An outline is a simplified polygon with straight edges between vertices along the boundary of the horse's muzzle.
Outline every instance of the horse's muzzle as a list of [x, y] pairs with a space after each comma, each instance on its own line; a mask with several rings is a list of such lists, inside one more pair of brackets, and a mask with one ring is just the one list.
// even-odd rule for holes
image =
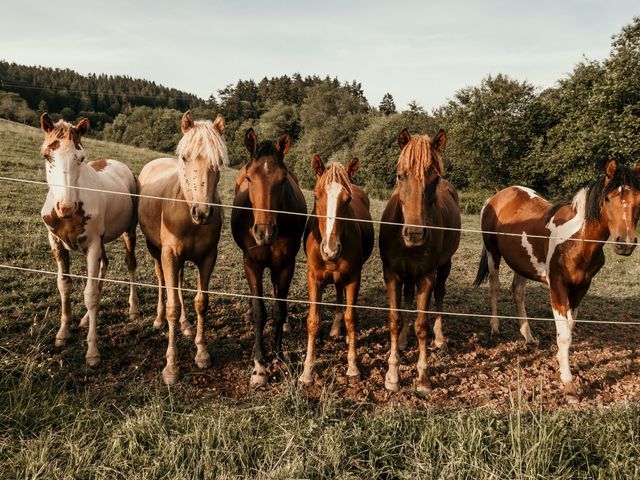
[[78, 205], [77, 202], [57, 202], [55, 205], [55, 211], [59, 218], [68, 218], [72, 216], [77, 210]]
[[621, 242], [614, 245], [614, 252], [619, 255], [624, 256], [630, 256], [633, 252], [637, 244], [637, 238], [634, 238], [633, 241], [628, 243], [624, 241], [622, 237], [617, 237], [615, 242]]
[[251, 230], [252, 235], [257, 245], [262, 246], [266, 245], [270, 245], [274, 242], [277, 237], [278, 228], [276, 224], [254, 224]]
[[423, 245], [425, 243], [427, 236], [427, 228], [423, 227], [407, 226], [402, 227], [402, 236], [406, 246], [411, 247], [415, 247]]
[[327, 242], [327, 239], [323, 239], [320, 245], [320, 249], [321, 255], [324, 261], [334, 261], [341, 256], [342, 250], [342, 246], [340, 241], [331, 237]]
[[197, 225], [205, 225], [209, 223], [211, 219], [213, 210], [212, 206], [206, 205], [191, 206], [190, 212], [193, 223]]

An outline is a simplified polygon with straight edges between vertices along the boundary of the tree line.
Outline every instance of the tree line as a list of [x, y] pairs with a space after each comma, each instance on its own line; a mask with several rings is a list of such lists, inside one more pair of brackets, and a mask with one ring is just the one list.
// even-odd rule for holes
[[[362, 160], [359, 180], [373, 195], [386, 196], [395, 183], [395, 164], [398, 158], [397, 135], [406, 126], [413, 133], [434, 133], [439, 128], [446, 128], [448, 137], [445, 159], [447, 176], [458, 188], [494, 190], [512, 184], [524, 184], [553, 197], [566, 196], [593, 178], [600, 165], [610, 157], [628, 163], [640, 161], [640, 22], [639, 16], [613, 37], [610, 55], [602, 61], [583, 60], [551, 88], [541, 89], [503, 74], [487, 76], [477, 85], [458, 90], [446, 104], [427, 111], [414, 101], [403, 111], [398, 112], [392, 95], [387, 93], [378, 106], [371, 106], [363, 94], [361, 83], [345, 82], [330, 77], [287, 75], [259, 80], [241, 80], [220, 90], [206, 100], [143, 80], [134, 80], [127, 77], [81, 76], [69, 70], [55, 70], [50, 81], [46, 74], [38, 77], [34, 74], [47, 69], [0, 63], [0, 80], [8, 84], [6, 71], [21, 81], [51, 85], [48, 90], [56, 101], [45, 100], [48, 109], [69, 120], [86, 115], [85, 106], [102, 119], [93, 131], [105, 139], [170, 152], [180, 138], [179, 123], [183, 111], [191, 109], [195, 117], [213, 118], [219, 112], [225, 116], [227, 127], [225, 134], [232, 164], [239, 165], [247, 160], [243, 133], [252, 126], [261, 138], [273, 138], [285, 131], [292, 136], [294, 143], [287, 160], [306, 188], [313, 185], [314, 177], [310, 167], [311, 156], [318, 152], [324, 160], [345, 162], [355, 154]], [[39, 112], [41, 97], [18, 89], [8, 90], [3, 85], [0, 95], [0, 115], [30, 124], [29, 111]], [[94, 98], [70, 93], [83, 88], [104, 92]], [[144, 95], [134, 102], [135, 94]]]

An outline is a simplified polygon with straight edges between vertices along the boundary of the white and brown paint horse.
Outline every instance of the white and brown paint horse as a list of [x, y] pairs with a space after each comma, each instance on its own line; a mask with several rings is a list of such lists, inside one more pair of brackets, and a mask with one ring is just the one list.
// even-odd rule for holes
[[[346, 167], [332, 161], [326, 167], [317, 153], [312, 159], [312, 167], [318, 178], [313, 192], [315, 201], [314, 209], [305, 229], [305, 251], [307, 259], [308, 294], [311, 303], [307, 320], [308, 342], [303, 374], [299, 377], [302, 383], [309, 385], [313, 382], [313, 371], [316, 355], [316, 342], [320, 321], [319, 305], [312, 302], [320, 302], [326, 285], [335, 283], [337, 303], [342, 304], [346, 295], [347, 304], [346, 311], [338, 306], [330, 336], [338, 336], [340, 332], [340, 323], [343, 317], [346, 326], [348, 346], [348, 363], [347, 376], [359, 379], [360, 373], [357, 363], [356, 338], [356, 310], [363, 266], [372, 253], [374, 241], [374, 231], [369, 210], [369, 201], [366, 191], [351, 182], [359, 167], [359, 159], [355, 156]], [[360, 222], [356, 220], [367, 220], [370, 222]]]
[[[163, 371], [163, 379], [166, 384], [174, 384], [180, 376], [177, 361], [176, 324], [179, 318], [184, 336], [191, 336], [191, 326], [187, 320], [181, 291], [183, 267], [186, 261], [192, 261], [198, 268], [198, 278], [195, 304], [197, 323], [195, 340], [197, 351], [195, 362], [201, 369], [210, 366], [210, 356], [206, 348], [204, 333], [204, 319], [208, 306], [208, 294], [204, 293], [208, 288], [210, 277], [215, 265], [223, 215], [221, 207], [209, 205], [220, 201], [217, 189], [221, 167], [228, 164], [227, 148], [223, 138], [224, 120], [220, 114], [214, 121], [193, 121], [189, 112], [185, 112], [180, 126], [184, 134], [176, 149], [177, 158], [162, 158], [151, 161], [143, 168], [138, 179], [139, 193], [164, 199], [140, 198], [138, 210], [140, 225], [155, 263], [155, 270], [159, 284], [158, 315], [154, 326], [161, 327], [165, 308], [169, 331], [168, 346], [166, 354], [167, 363]], [[166, 308], [163, 299], [163, 290], [166, 290]]]
[[[604, 173], [590, 186], [582, 189], [573, 197], [572, 202], [553, 206], [531, 189], [517, 186], [506, 188], [487, 200], [481, 214], [484, 247], [475, 283], [476, 287], [489, 277], [492, 311], [491, 328], [494, 333], [498, 331], [497, 302], [499, 286], [499, 267], [502, 257], [514, 272], [512, 291], [520, 319], [520, 330], [527, 343], [535, 342], [528, 324], [524, 302], [525, 283], [529, 279], [549, 285], [552, 310], [556, 322], [558, 352], [557, 356], [567, 401], [574, 404], [578, 399], [569, 364], [569, 351], [572, 339], [572, 331], [578, 308], [594, 277], [605, 263], [602, 241], [613, 237], [618, 242], [613, 249], [619, 255], [631, 255], [637, 243], [635, 229], [640, 213], [640, 170], [637, 166], [635, 171], [611, 160], [606, 163]], [[499, 235], [505, 233], [516, 235]]]
[[[44, 160], [49, 191], [41, 212], [42, 218], [49, 231], [49, 241], [58, 266], [58, 276], [57, 283], [61, 298], [61, 325], [56, 337], [56, 346], [63, 347], [70, 337], [71, 305], [70, 300], [72, 281], [68, 276], [70, 268], [69, 250], [79, 250], [86, 255], [88, 277], [84, 293], [84, 299], [87, 312], [80, 324], [88, 327], [86, 362], [91, 366], [96, 366], [101, 359], [97, 344], [97, 318], [102, 286], [100, 279], [105, 277], [108, 263], [104, 245], [123, 235], [126, 251], [126, 261], [130, 277], [129, 315], [134, 318], [138, 316], [138, 301], [135, 284], [135, 239], [136, 219], [135, 198], [129, 195], [137, 193], [135, 177], [127, 166], [115, 160], [99, 160], [88, 162], [80, 139], [89, 130], [89, 120], [83, 119], [74, 126], [62, 120], [54, 123], [48, 114], [44, 113], [40, 119], [41, 128], [46, 133], [41, 149]], [[118, 192], [122, 194], [83, 190], [83, 188]]]
[[405, 128], [399, 135], [398, 141], [401, 151], [397, 167], [397, 185], [388, 202], [382, 217], [383, 222], [392, 222], [400, 225], [381, 224], [379, 238], [380, 252], [390, 308], [389, 325], [391, 344], [385, 387], [392, 392], [400, 388], [399, 367], [399, 351], [406, 347], [409, 322], [398, 310], [404, 289], [406, 307], [410, 308], [416, 290], [418, 311], [415, 323], [415, 330], [419, 344], [417, 394], [426, 395], [431, 389], [427, 368], [428, 308], [433, 291], [435, 298], [437, 315], [434, 323], [435, 345], [443, 348], [446, 342], [442, 330], [442, 318], [441, 314], [445, 292], [445, 286], [451, 267], [451, 258], [459, 246], [461, 221], [457, 192], [451, 184], [442, 178], [444, 168], [441, 155], [446, 143], [446, 133], [441, 129], [432, 139], [425, 135], [410, 135]]

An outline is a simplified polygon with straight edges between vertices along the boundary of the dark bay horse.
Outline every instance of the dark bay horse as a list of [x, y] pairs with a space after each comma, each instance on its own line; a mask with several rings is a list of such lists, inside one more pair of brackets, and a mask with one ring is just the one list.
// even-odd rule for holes
[[210, 365], [210, 356], [206, 348], [204, 333], [204, 319], [208, 306], [208, 285], [217, 257], [217, 250], [222, 223], [222, 208], [210, 204], [220, 202], [217, 190], [221, 167], [228, 163], [227, 147], [223, 138], [224, 120], [220, 114], [214, 121], [193, 121], [188, 111], [183, 117], [181, 124], [183, 135], [176, 149], [177, 158], [162, 158], [151, 161], [143, 168], [138, 179], [139, 194], [160, 197], [164, 199], [140, 198], [138, 209], [139, 222], [154, 262], [159, 285], [158, 316], [155, 326], [162, 326], [163, 290], [166, 289], [166, 317], [169, 329], [168, 347], [166, 354], [167, 364], [163, 371], [163, 379], [166, 384], [174, 384], [180, 375], [177, 360], [176, 323], [180, 317], [183, 333], [188, 336], [191, 330], [185, 315], [180, 315], [184, 309], [181, 290], [183, 268], [186, 261], [192, 261], [198, 268], [197, 292], [195, 302], [197, 325], [195, 340], [197, 351], [195, 362], [201, 369]]
[[[373, 224], [369, 222], [360, 222], [341, 219], [367, 220], [371, 221], [368, 196], [363, 189], [351, 182], [359, 167], [359, 160], [355, 157], [351, 160], [346, 169], [338, 163], [329, 163], [326, 167], [318, 155], [313, 155], [312, 166], [317, 176], [314, 194], [315, 203], [313, 213], [317, 215], [309, 218], [305, 231], [304, 242], [307, 260], [308, 293], [310, 302], [320, 302], [326, 285], [335, 283], [337, 295], [337, 303], [343, 304], [346, 290], [347, 307], [344, 316], [348, 339], [348, 363], [347, 376], [359, 378], [360, 374], [357, 364], [356, 341], [356, 312], [353, 306], [357, 304], [361, 278], [362, 267], [372, 253], [374, 238]], [[311, 303], [307, 320], [308, 340], [307, 352], [300, 381], [308, 386], [313, 382], [312, 372], [316, 358], [315, 345], [320, 323], [319, 305]], [[339, 333], [341, 308], [335, 318], [332, 333], [333, 337]]]
[[[527, 342], [535, 342], [529, 328], [524, 303], [524, 292], [527, 279], [541, 282], [549, 286], [552, 310], [556, 323], [558, 352], [557, 357], [567, 402], [572, 403], [579, 401], [569, 364], [569, 351], [572, 339], [572, 331], [579, 305], [589, 288], [592, 280], [605, 263], [604, 244], [581, 240], [606, 240], [612, 236], [618, 243], [613, 250], [620, 255], [631, 255], [637, 243], [635, 230], [640, 214], [640, 164], [633, 170], [610, 159], [606, 164], [603, 174], [591, 185], [580, 190], [573, 198], [571, 203], [564, 203], [553, 206], [531, 189], [517, 186], [504, 189], [486, 201], [481, 214], [484, 246], [475, 283], [476, 287], [489, 277], [492, 310], [491, 331], [498, 332], [497, 304], [500, 262], [503, 257], [514, 273], [512, 291], [520, 319], [520, 329]], [[498, 235], [489, 232], [508, 233], [516, 235]]]
[[451, 268], [451, 258], [458, 248], [460, 237], [460, 231], [438, 229], [429, 227], [444, 227], [460, 229], [461, 221], [457, 192], [453, 186], [443, 178], [443, 162], [440, 154], [445, 149], [446, 133], [441, 129], [432, 140], [426, 135], [410, 135], [405, 128], [399, 135], [398, 141], [401, 151], [397, 167], [397, 183], [382, 216], [382, 222], [394, 222], [402, 225], [391, 225], [381, 224], [379, 242], [384, 274], [390, 308], [389, 325], [391, 344], [385, 387], [391, 391], [397, 391], [400, 385], [399, 372], [400, 357], [398, 351], [406, 346], [408, 322], [396, 309], [400, 307], [402, 294], [404, 288], [406, 308], [411, 308], [414, 292], [417, 288], [417, 308], [423, 312], [418, 313], [415, 323], [415, 329], [419, 344], [417, 392], [422, 395], [427, 394], [431, 389], [427, 373], [427, 352], [428, 318], [424, 311], [428, 310], [432, 291], [435, 295], [437, 313], [434, 326], [435, 344], [440, 347], [445, 344], [442, 328], [441, 312], [445, 293], [445, 284]]
[[[283, 327], [287, 317], [287, 298], [295, 267], [295, 260], [298, 253], [306, 219], [304, 215], [290, 215], [265, 211], [274, 210], [307, 214], [306, 203], [297, 181], [284, 163], [284, 158], [290, 147], [291, 139], [286, 133], [275, 141], [263, 141], [259, 143], [255, 131], [251, 128], [245, 133], [245, 145], [250, 155], [249, 161], [239, 172], [236, 183], [234, 205], [251, 208], [251, 210], [233, 209], [231, 220], [231, 227], [234, 240], [243, 251], [243, 263], [251, 294], [255, 296], [263, 296], [263, 275], [266, 268], [270, 269], [274, 295], [279, 300], [275, 321], [274, 353], [281, 356]], [[254, 363], [250, 384], [255, 387], [267, 384], [266, 357], [264, 350], [263, 332], [266, 320], [266, 310], [263, 299], [252, 299], [250, 305], [255, 338]]]

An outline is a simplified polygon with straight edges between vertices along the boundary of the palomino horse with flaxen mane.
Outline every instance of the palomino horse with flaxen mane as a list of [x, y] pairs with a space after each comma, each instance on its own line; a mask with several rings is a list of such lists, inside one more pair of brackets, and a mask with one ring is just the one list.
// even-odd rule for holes
[[415, 329], [419, 344], [417, 392], [422, 395], [427, 394], [431, 389], [427, 371], [428, 310], [433, 290], [435, 297], [437, 314], [434, 325], [435, 343], [439, 348], [445, 345], [442, 327], [441, 311], [445, 294], [445, 284], [451, 268], [451, 258], [459, 246], [461, 220], [457, 193], [453, 186], [443, 178], [443, 161], [440, 155], [446, 145], [446, 133], [441, 129], [432, 140], [426, 135], [410, 135], [406, 128], [400, 133], [398, 141], [401, 151], [397, 167], [397, 186], [388, 202], [382, 217], [382, 222], [394, 222], [400, 225], [381, 224], [379, 240], [384, 275], [390, 307], [389, 322], [391, 345], [385, 384], [388, 390], [397, 391], [400, 385], [399, 370], [400, 357], [398, 351], [406, 347], [409, 322], [398, 310], [404, 288], [406, 308], [411, 308], [414, 293], [417, 288], [417, 314]]
[[[308, 294], [311, 303], [307, 320], [308, 340], [307, 352], [300, 381], [309, 386], [313, 381], [312, 373], [316, 356], [315, 345], [320, 323], [319, 305], [312, 302], [321, 302], [324, 288], [329, 284], [336, 284], [337, 303], [342, 304], [346, 293], [347, 307], [344, 313], [339, 306], [334, 319], [331, 335], [336, 337], [340, 332], [340, 322], [343, 316], [347, 331], [348, 351], [348, 363], [347, 376], [357, 379], [360, 375], [357, 364], [356, 341], [356, 313], [354, 307], [357, 303], [360, 285], [362, 267], [372, 253], [374, 238], [374, 231], [369, 210], [369, 198], [363, 189], [351, 182], [359, 167], [359, 160], [355, 157], [351, 160], [346, 169], [341, 165], [333, 162], [325, 166], [318, 155], [314, 155], [311, 165], [317, 176], [314, 192], [315, 203], [313, 213], [309, 219], [305, 231], [305, 249], [307, 260]], [[370, 222], [359, 222], [355, 220], [367, 220]]]
[[572, 339], [572, 331], [579, 305], [589, 288], [592, 280], [604, 264], [603, 242], [612, 236], [617, 243], [613, 250], [620, 255], [630, 255], [637, 244], [635, 229], [640, 213], [640, 164], [633, 170], [611, 160], [605, 164], [605, 171], [594, 183], [578, 192], [570, 203], [564, 203], [553, 206], [531, 189], [517, 186], [504, 189], [486, 201], [481, 214], [484, 247], [475, 283], [476, 287], [489, 277], [492, 309], [491, 331], [498, 332], [497, 301], [499, 286], [499, 266], [502, 257], [514, 272], [512, 291], [520, 319], [520, 330], [527, 343], [535, 342], [528, 324], [524, 302], [524, 292], [527, 278], [549, 285], [552, 310], [556, 322], [558, 352], [557, 356], [567, 401], [574, 404], [578, 399], [569, 364], [569, 351]]
[[[169, 332], [168, 346], [166, 354], [167, 364], [163, 371], [163, 379], [166, 384], [174, 384], [180, 375], [177, 363], [176, 324], [180, 316], [181, 329], [185, 336], [192, 336], [192, 328], [187, 319], [181, 291], [184, 264], [187, 260], [193, 262], [198, 268], [197, 294], [195, 300], [197, 323], [195, 342], [197, 349], [195, 362], [199, 368], [207, 368], [210, 364], [210, 356], [206, 348], [204, 333], [204, 320], [208, 306], [208, 287], [211, 274], [215, 266], [223, 216], [222, 207], [211, 205], [220, 203], [217, 187], [220, 175], [220, 168], [228, 163], [227, 147], [223, 138], [224, 120], [220, 114], [214, 121], [193, 121], [188, 111], [182, 118], [181, 127], [183, 135], [176, 149], [177, 158], [162, 158], [151, 161], [143, 168], [138, 180], [140, 194], [163, 198], [140, 198], [138, 212], [141, 229], [146, 238], [148, 247], [155, 263], [155, 271], [159, 282], [158, 314], [154, 326], [161, 327], [163, 323], [163, 313], [165, 309]], [[163, 290], [166, 290], [166, 308], [163, 299]]]
[[[41, 212], [42, 218], [49, 231], [49, 241], [58, 266], [58, 276], [57, 283], [61, 298], [61, 325], [56, 337], [56, 346], [63, 347], [70, 337], [69, 326], [71, 315], [70, 297], [72, 286], [71, 278], [64, 274], [69, 274], [70, 266], [69, 250], [80, 250], [85, 254], [87, 262], [87, 280], [84, 296], [87, 313], [79, 324], [88, 327], [86, 362], [91, 366], [97, 365], [101, 360], [97, 345], [96, 323], [102, 287], [100, 279], [105, 277], [108, 261], [104, 245], [123, 235], [126, 251], [126, 261], [130, 277], [129, 315], [134, 318], [138, 316], [138, 301], [135, 285], [135, 238], [136, 221], [135, 198], [130, 195], [136, 193], [135, 177], [127, 166], [115, 160], [100, 160], [85, 162], [86, 156], [80, 138], [88, 132], [89, 120], [83, 119], [75, 126], [62, 120], [54, 124], [49, 115], [45, 112], [39, 120], [45, 136], [41, 152], [46, 161], [45, 166], [49, 191]], [[84, 188], [118, 192], [114, 194], [103, 192], [82, 190]]]
[[[291, 143], [289, 135], [285, 134], [275, 141], [263, 141], [259, 143], [255, 133], [251, 127], [245, 134], [245, 145], [250, 155], [249, 161], [240, 171], [236, 181], [234, 205], [245, 209], [232, 209], [231, 227], [234, 240], [243, 251], [243, 263], [251, 295], [263, 297], [263, 275], [266, 268], [271, 270], [271, 279], [278, 308], [276, 313], [273, 352], [281, 357], [283, 328], [287, 318], [287, 298], [295, 267], [295, 258], [298, 251], [306, 219], [304, 215], [289, 215], [268, 210], [306, 214], [306, 203], [297, 181], [284, 163], [284, 157], [288, 151]], [[252, 318], [255, 338], [254, 355], [254, 367], [249, 384], [256, 387], [267, 384], [266, 356], [264, 350], [263, 332], [266, 320], [266, 311], [263, 299], [252, 298], [249, 313]]]

